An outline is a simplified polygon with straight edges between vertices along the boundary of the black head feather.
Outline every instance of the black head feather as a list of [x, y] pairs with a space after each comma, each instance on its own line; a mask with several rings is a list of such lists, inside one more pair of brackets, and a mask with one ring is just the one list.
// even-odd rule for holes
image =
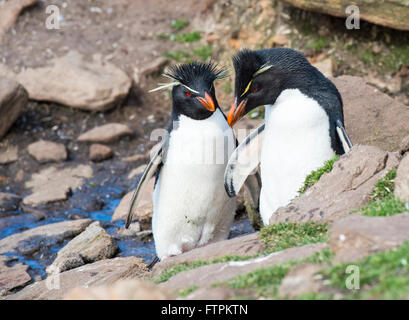
[[166, 76], [187, 86], [194, 88], [204, 83], [209, 84], [213, 83], [215, 80], [223, 78], [227, 76], [226, 70], [222, 68], [219, 68], [217, 64], [211, 61], [206, 63], [195, 61], [187, 64], [175, 65], [170, 67], [169, 71], [164, 74]]
[[247, 49], [243, 49], [236, 54], [233, 58], [233, 64], [235, 71], [235, 88], [236, 96], [243, 92], [246, 87], [251, 80], [254, 73], [261, 68], [264, 63], [261, 56], [257, 55], [255, 51], [252, 51]]

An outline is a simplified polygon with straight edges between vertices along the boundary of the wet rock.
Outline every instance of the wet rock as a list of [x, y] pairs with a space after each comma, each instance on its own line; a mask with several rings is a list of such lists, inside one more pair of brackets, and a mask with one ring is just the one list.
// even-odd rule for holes
[[409, 151], [409, 135], [402, 139], [402, 140], [400, 144], [399, 151], [400, 154], [403, 155], [408, 151]]
[[79, 287], [92, 287], [112, 284], [119, 280], [140, 278], [146, 275], [148, 271], [147, 267], [142, 259], [134, 257], [126, 257], [122, 258], [118, 258], [103, 260], [64, 272], [56, 274], [49, 275], [47, 279], [40, 281], [28, 286], [22, 290], [15, 294], [7, 296], [6, 299], [13, 300], [48, 300], [61, 299], [67, 295], [73, 289]]
[[151, 282], [135, 279], [129, 280], [119, 281], [109, 286], [103, 286], [87, 288], [76, 288], [69, 292], [64, 299], [67, 300], [168, 300], [177, 298], [176, 294], [158, 286]]
[[224, 263], [218, 263], [204, 266], [191, 270], [181, 272], [172, 277], [167, 281], [159, 285], [174, 290], [180, 290], [188, 288], [195, 285], [199, 287], [206, 286], [219, 282], [226, 281], [241, 274], [245, 274], [253, 270], [261, 268], [270, 267], [290, 261], [295, 260], [303, 259], [323, 250], [328, 245], [322, 243], [318, 244], [311, 244], [300, 247], [292, 248], [270, 254], [269, 255], [245, 261], [228, 262]]
[[4, 213], [17, 210], [21, 200], [21, 199], [22, 198], [17, 195], [9, 193], [0, 192], [0, 217], [5, 216]]
[[[153, 205], [152, 196], [154, 185], [154, 179], [151, 179], [142, 196], [140, 200], [139, 204], [133, 217], [133, 221], [137, 220], [141, 218], [151, 217], [153, 213]], [[113, 215], [111, 221], [126, 220], [132, 197], [134, 190], [126, 194], [122, 199], [118, 206], [115, 210]]]
[[88, 61], [76, 51], [70, 51], [67, 55], [51, 60], [47, 66], [36, 68], [28, 68], [18, 74], [14, 74], [10, 71], [6, 74], [22, 84], [28, 92], [30, 99], [41, 101], [50, 101], [62, 104], [71, 107], [91, 111], [105, 111], [121, 103], [128, 93], [131, 86], [131, 80], [123, 71], [112, 64], [102, 60], [100, 55], [96, 55], [92, 57], [92, 61]]
[[37, 212], [39, 213], [25, 214], [13, 215], [5, 217], [0, 216], [0, 230], [3, 230], [7, 228], [14, 227], [18, 225], [27, 225], [27, 226], [39, 221], [43, 220], [46, 218], [46, 214], [41, 212]]
[[315, 67], [322, 73], [327, 77], [332, 77], [333, 75], [333, 63], [331, 58], [328, 58], [323, 60], [312, 64]]
[[29, 266], [19, 263], [15, 264], [12, 266], [7, 266], [7, 263], [10, 262], [11, 258], [4, 256], [0, 256], [0, 296], [5, 295], [11, 290], [17, 288], [22, 287], [28, 284], [31, 280], [31, 276], [27, 272]]
[[401, 201], [405, 202], [409, 202], [409, 154], [406, 154], [406, 155], [401, 161], [398, 167], [396, 177], [394, 181], [395, 183], [395, 189], [394, 193]]
[[14, 234], [0, 240], [0, 254], [9, 253], [16, 253], [24, 255], [32, 254], [41, 248], [48, 247], [61, 243], [65, 239], [70, 238], [75, 236], [82, 232], [92, 221], [88, 219], [81, 219], [79, 220], [67, 221], [49, 224], [30, 229], [20, 233]]
[[0, 164], [2, 165], [11, 163], [17, 161], [18, 157], [18, 148], [15, 146], [8, 146], [7, 148], [0, 150]]
[[112, 142], [117, 140], [121, 137], [127, 135], [132, 135], [133, 131], [126, 125], [119, 123], [109, 123], [92, 129], [80, 135], [77, 140], [80, 142], [90, 142], [103, 143]]
[[[341, 76], [333, 79], [334, 84], [336, 85], [341, 94], [344, 105], [345, 127], [351, 139], [354, 144], [374, 145], [379, 147], [384, 150], [391, 151], [397, 150], [403, 138], [409, 134], [409, 127], [408, 123], [409, 115], [409, 110], [406, 106], [375, 88], [366, 84], [362, 78], [349, 76]], [[364, 122], [361, 115], [365, 115], [365, 120]]]
[[89, 263], [104, 259], [108, 259], [114, 256], [118, 249], [118, 246], [114, 239], [101, 227], [100, 222], [97, 221], [88, 226], [84, 231], [73, 239], [59, 251], [55, 260], [47, 269], [47, 273], [53, 273], [58, 267], [61, 273], [62, 272], [86, 263]]
[[282, 222], [294, 222], [321, 221], [332, 222], [348, 214], [353, 210], [358, 209], [368, 203], [371, 193], [376, 182], [387, 174], [394, 166], [398, 164], [398, 160], [394, 154], [383, 151], [376, 147], [355, 145], [348, 154], [343, 155], [339, 160], [335, 162], [332, 171], [321, 176], [320, 180], [303, 194], [291, 201], [287, 206], [279, 208], [270, 218], [270, 224]]
[[235, 238], [221, 241], [203, 246], [173, 257], [168, 258], [156, 264], [152, 270], [153, 274], [159, 274], [164, 270], [176, 265], [184, 263], [190, 263], [196, 261], [210, 261], [227, 255], [238, 256], [249, 256], [258, 254], [265, 250], [265, 246], [259, 239], [258, 233], [242, 236]]
[[317, 293], [321, 291], [323, 285], [321, 279], [314, 275], [324, 266], [315, 264], [302, 264], [296, 266], [292, 269], [287, 274], [282, 281], [278, 293], [281, 298], [295, 299], [295, 298], [304, 294], [311, 293]]
[[32, 143], [28, 146], [28, 153], [35, 158], [38, 162], [42, 163], [64, 161], [67, 157], [67, 152], [65, 147], [63, 144], [42, 140], [41, 140], [36, 142]]
[[[9, 79], [0, 76], [0, 139], [4, 136], [19, 116], [23, 108], [27, 103], [28, 99], [28, 95], [25, 89], [18, 83]], [[0, 9], [0, 42], [1, 40], [1, 11]]]
[[93, 171], [89, 165], [79, 165], [79, 166], [72, 168], [57, 169], [56, 167], [50, 167], [42, 170], [38, 173], [33, 174], [30, 181], [25, 182], [26, 189], [27, 188], [33, 189], [33, 193], [23, 199], [23, 203], [27, 205], [32, 205], [34, 206], [43, 203], [58, 201], [67, 199], [69, 193], [83, 184], [84, 179], [92, 177]]
[[[384, 26], [401, 30], [409, 30], [409, 26], [407, 22], [409, 14], [409, 8], [408, 3], [404, 0], [386, 0], [376, 5], [370, 1], [362, 0], [358, 0], [353, 2], [359, 9], [359, 17], [364, 20]], [[344, 18], [348, 17], [351, 13], [346, 11], [346, 5], [350, 5], [341, 1], [335, 0], [318, 0], [314, 1], [304, 0], [284, 0], [284, 1], [302, 9], [307, 10], [315, 11], [335, 16]]]
[[91, 161], [98, 162], [111, 158], [113, 154], [112, 149], [107, 146], [100, 144], [92, 144], [90, 147], [89, 154], [89, 158]]
[[329, 230], [331, 235], [330, 246], [331, 251], [336, 254], [333, 262], [341, 262], [356, 261], [366, 256], [377, 252], [390, 250], [399, 246], [409, 239], [409, 213], [402, 213], [394, 216], [378, 217], [352, 216], [342, 219], [334, 223]]
[[0, 2], [0, 43], [2, 40], [3, 36], [7, 30], [13, 27], [19, 15], [22, 10], [35, 4], [38, 0], [14, 0], [12, 1]]

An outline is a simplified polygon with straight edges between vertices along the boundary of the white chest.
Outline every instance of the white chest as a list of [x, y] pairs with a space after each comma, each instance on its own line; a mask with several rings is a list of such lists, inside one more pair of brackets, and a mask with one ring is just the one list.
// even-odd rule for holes
[[161, 170], [154, 193], [154, 206], [153, 229], [158, 256], [166, 256], [180, 253], [211, 240], [222, 227], [228, 230], [224, 230], [223, 236], [227, 237], [233, 216], [235, 199], [229, 199], [224, 189], [224, 173], [227, 161], [235, 147], [235, 140], [233, 132], [220, 111], [216, 110], [210, 118], [198, 121], [182, 116], [171, 133], [165, 162]]
[[273, 106], [266, 106], [266, 125], [261, 156], [261, 166], [262, 192], [260, 202], [262, 217], [267, 223], [271, 215], [279, 207], [288, 204], [291, 199], [295, 197], [303, 184], [307, 175], [312, 171], [322, 166], [324, 162], [332, 158], [334, 154], [331, 145], [329, 130], [329, 119], [326, 113], [316, 101], [306, 96], [296, 89], [290, 89], [282, 92]]

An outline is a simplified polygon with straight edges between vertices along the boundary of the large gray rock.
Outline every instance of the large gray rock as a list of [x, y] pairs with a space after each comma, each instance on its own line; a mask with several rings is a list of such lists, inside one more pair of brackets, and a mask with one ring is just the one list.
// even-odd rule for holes
[[5, 1], [0, 2], [0, 43], [2, 40], [3, 36], [6, 31], [13, 27], [21, 11], [30, 6], [34, 5], [38, 0], [13, 0], [11, 1]]
[[57, 268], [61, 272], [77, 267], [86, 263], [94, 262], [99, 260], [108, 259], [114, 256], [118, 249], [118, 246], [114, 239], [101, 227], [100, 222], [97, 221], [88, 226], [84, 231], [73, 239], [64, 247], [59, 251], [55, 260], [47, 269], [47, 273], [53, 273]]
[[31, 276], [27, 272], [29, 267], [23, 264], [19, 263], [15, 264], [12, 266], [7, 266], [7, 263], [11, 262], [12, 259], [8, 257], [0, 255], [0, 296], [7, 294], [10, 290], [21, 287], [27, 284], [31, 281]]
[[64, 300], [168, 300], [176, 298], [176, 294], [158, 286], [151, 282], [145, 281], [138, 279], [133, 279], [127, 280], [118, 281], [112, 285], [108, 285], [88, 288], [76, 288], [68, 293]]
[[175, 275], [165, 282], [159, 285], [174, 290], [180, 290], [195, 286], [201, 287], [210, 286], [215, 283], [229, 280], [239, 275], [248, 273], [256, 269], [270, 267], [287, 262], [306, 258], [324, 249], [328, 246], [322, 242], [318, 244], [312, 244], [294, 248], [292, 248], [277, 252], [251, 260], [211, 264], [194, 269], [181, 272]]
[[44, 203], [58, 201], [67, 199], [69, 193], [73, 190], [81, 186], [86, 178], [90, 178], [92, 176], [93, 172], [92, 168], [87, 165], [78, 165], [77, 167], [71, 168], [58, 169], [55, 167], [49, 167], [42, 170], [38, 173], [33, 174], [30, 180], [25, 183], [26, 188], [32, 189], [33, 193], [23, 198], [23, 203], [27, 205], [31, 205], [35, 206]]
[[392, 168], [398, 164], [397, 158], [394, 154], [383, 151], [376, 147], [355, 145], [348, 154], [343, 155], [339, 160], [335, 162], [332, 171], [321, 176], [320, 180], [303, 194], [291, 201], [287, 206], [279, 208], [270, 218], [270, 224], [285, 222], [296, 222], [319, 221], [332, 222], [367, 204], [370, 199], [370, 195], [376, 182], [387, 174]]
[[21, 233], [14, 234], [0, 240], [0, 254], [9, 253], [16, 253], [22, 255], [27, 255], [35, 252], [44, 247], [50, 247], [60, 243], [65, 239], [73, 237], [82, 232], [92, 221], [88, 219], [59, 222], [41, 226], [21, 232]]
[[260, 239], [258, 233], [247, 235], [206, 245], [176, 256], [168, 258], [156, 264], [153, 270], [153, 274], [159, 274], [164, 270], [176, 265], [184, 263], [188, 264], [197, 261], [210, 261], [227, 255], [238, 256], [249, 256], [258, 254], [265, 250], [265, 246]]
[[[28, 99], [28, 95], [25, 89], [18, 83], [9, 79], [2, 77], [0, 73], [0, 139], [4, 136], [19, 116], [23, 108], [27, 103]], [[1, 39], [1, 33], [0, 36]]]
[[394, 193], [400, 200], [405, 202], [409, 202], [409, 153], [406, 154], [406, 155], [401, 161], [398, 167], [396, 177], [394, 183], [395, 181], [395, 189]]
[[121, 137], [127, 135], [132, 135], [133, 132], [127, 125], [119, 123], [109, 123], [104, 125], [96, 127], [80, 135], [77, 140], [80, 142], [90, 142], [103, 143], [112, 142], [117, 140]]
[[6, 74], [22, 84], [28, 92], [30, 99], [35, 100], [56, 102], [73, 108], [77, 108], [90, 111], [105, 111], [121, 103], [128, 93], [131, 86], [131, 79], [120, 69], [108, 62], [103, 61], [100, 55], [93, 56], [91, 60], [85, 59], [82, 55], [75, 51], [70, 51], [67, 55], [53, 59], [49, 64], [43, 67], [35, 68], [28, 68], [18, 74], [15, 74], [3, 66], [0, 71], [1, 73]]
[[335, 16], [344, 18], [348, 17], [351, 13], [346, 11], [347, 6], [354, 4], [359, 8], [359, 18], [376, 24], [401, 30], [409, 30], [409, 3], [405, 0], [387, 0], [379, 1], [357, 0], [352, 2], [337, 0], [316, 0], [312, 1], [308, 0], [283, 0], [297, 7], [307, 10], [315, 11]]
[[85, 288], [112, 284], [119, 280], [132, 279], [139, 278], [146, 275], [147, 271], [147, 267], [142, 259], [134, 257], [126, 257], [122, 258], [118, 258], [103, 260], [74, 269], [65, 272], [49, 275], [47, 279], [40, 281], [28, 286], [17, 293], [12, 295], [6, 296], [6, 299], [13, 300], [49, 300], [62, 299], [73, 289], [79, 287]]
[[55, 162], [62, 161], [66, 160], [67, 156], [67, 152], [65, 146], [62, 144], [43, 140], [42, 140], [32, 143], [28, 147], [28, 153], [35, 158], [38, 162], [43, 163], [55, 161]]
[[393, 151], [398, 149], [403, 138], [409, 134], [409, 108], [370, 85], [366, 84], [365, 80], [359, 77], [347, 76], [340, 76], [332, 80], [340, 92], [343, 100], [344, 105], [345, 127], [351, 139], [354, 144], [372, 145], [388, 151]]
[[409, 240], [409, 213], [402, 213], [394, 216], [378, 217], [352, 216], [342, 219], [334, 223], [329, 230], [331, 235], [330, 244], [330, 250], [336, 254], [333, 262], [343, 262], [356, 261], [368, 255], [378, 252], [390, 250], [402, 245], [405, 241]]

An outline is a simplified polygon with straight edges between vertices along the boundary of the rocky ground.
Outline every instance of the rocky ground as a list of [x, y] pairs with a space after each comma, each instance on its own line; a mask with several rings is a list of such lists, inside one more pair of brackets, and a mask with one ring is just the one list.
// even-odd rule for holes
[[[409, 37], [407, 33], [361, 21], [361, 30], [345, 32], [344, 19], [301, 10], [278, 1], [125, 1], [100, 0], [85, 4], [60, 1], [8, 0], [0, 4], [0, 163], [0, 299], [218, 299], [325, 298], [338, 299], [361, 298], [408, 298], [409, 178]], [[170, 109], [169, 93], [146, 94], [161, 80], [160, 73], [171, 63], [212, 58], [229, 67], [230, 57], [239, 47], [251, 47], [289, 46], [302, 51], [312, 63], [333, 80], [343, 97], [346, 127], [355, 147], [335, 162], [330, 170], [315, 173], [312, 185], [289, 205], [278, 210], [268, 225], [255, 234], [241, 199], [229, 240], [197, 249], [159, 263], [150, 272], [145, 265], [155, 256], [150, 227], [152, 205], [148, 191], [129, 230], [124, 230], [123, 220], [132, 192], [149, 158], [149, 151], [157, 143], [149, 137], [155, 128], [166, 128]], [[46, 5], [53, 3], [60, 7], [60, 30], [47, 30], [44, 26]], [[231, 77], [216, 84], [219, 103], [226, 109], [233, 97]], [[345, 286], [346, 268], [351, 264], [359, 266], [361, 274], [360, 289], [350, 290]], [[257, 110], [237, 125], [250, 129], [262, 122], [262, 110]]]

